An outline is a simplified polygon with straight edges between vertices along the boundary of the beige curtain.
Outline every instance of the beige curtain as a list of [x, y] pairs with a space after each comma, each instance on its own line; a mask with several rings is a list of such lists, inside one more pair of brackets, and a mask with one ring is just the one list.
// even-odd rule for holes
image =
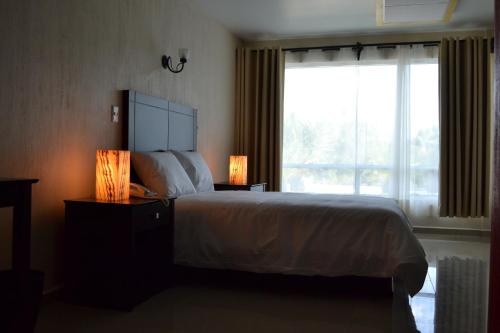
[[280, 191], [281, 179], [282, 135], [283, 103], [284, 54], [281, 49], [271, 49], [253, 50], [245, 48], [239, 48], [236, 52], [236, 95], [235, 154], [248, 155], [248, 182], [267, 182], [269, 191]]
[[441, 134], [440, 147], [440, 216], [445, 217], [481, 217], [487, 215], [489, 203], [490, 125], [490, 69], [488, 40], [481, 38], [468, 38], [464, 40], [446, 39], [441, 41], [440, 64], [440, 130]]

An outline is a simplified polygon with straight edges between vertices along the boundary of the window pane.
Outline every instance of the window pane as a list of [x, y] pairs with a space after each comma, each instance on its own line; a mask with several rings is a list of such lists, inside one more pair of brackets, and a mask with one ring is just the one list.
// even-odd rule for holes
[[423, 196], [438, 196], [438, 190], [439, 143], [439, 107], [438, 86], [439, 82], [438, 75], [438, 63], [433, 64], [415, 64], [411, 65], [411, 143], [411, 158], [410, 156], [412, 170], [411, 175], [410, 191], [412, 195]]
[[[437, 200], [438, 188], [439, 134], [438, 63], [417, 63], [401, 68], [392, 60], [386, 59], [377, 64], [362, 64], [335, 66], [286, 68], [285, 76], [283, 166], [283, 191], [304, 192], [323, 192], [349, 194], [375, 195], [399, 198], [413, 197], [432, 198], [433, 202]], [[409, 108], [399, 109], [405, 100], [409, 100]]]
[[325, 193], [354, 194], [354, 169], [316, 168], [312, 166], [303, 168], [291, 166], [283, 169], [283, 181], [283, 191], [288, 192], [304, 192]]
[[283, 162], [283, 191], [306, 192], [354, 193], [355, 134], [356, 108], [355, 102], [356, 98], [357, 81], [354, 66], [296, 68], [286, 69]]
[[286, 70], [285, 102], [284, 141], [285, 142], [283, 156], [284, 163], [304, 163], [308, 164], [327, 163], [354, 163], [355, 107], [356, 80], [354, 74], [354, 67], [322, 67], [318, 68], [295, 68]]
[[411, 194], [417, 196], [436, 196], [438, 193], [438, 172], [437, 168], [431, 169], [423, 169], [417, 168], [412, 172], [411, 179]]
[[392, 173], [390, 170], [376, 169], [372, 169], [370, 170], [362, 170], [360, 178], [360, 194], [370, 195], [385, 196], [390, 196], [392, 193]]
[[[360, 193], [360, 188], [356, 189], [355, 165], [380, 166], [385, 168], [391, 164], [394, 127], [395, 101], [397, 74], [396, 64], [386, 64], [382, 65], [286, 68], [283, 169], [283, 191], [347, 193]], [[366, 187], [361, 193], [369, 191]]]
[[393, 163], [393, 149], [394, 135], [397, 86], [397, 65], [372, 65], [370, 66], [360, 66], [359, 79], [358, 108], [358, 164], [362, 165], [379, 166], [391, 166]]

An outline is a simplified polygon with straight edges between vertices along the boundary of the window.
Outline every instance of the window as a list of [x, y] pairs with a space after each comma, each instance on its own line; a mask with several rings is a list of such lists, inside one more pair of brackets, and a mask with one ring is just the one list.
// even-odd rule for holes
[[368, 61], [316, 62], [310, 64], [306, 62], [293, 63], [287, 62], [285, 73], [285, 88], [282, 190], [290, 192], [309, 192], [372, 195], [396, 198], [402, 202], [418, 199], [437, 204], [439, 148], [438, 103], [438, 67], [436, 58], [413, 58], [407, 54], [402, 61], [400, 53], [392, 56]]

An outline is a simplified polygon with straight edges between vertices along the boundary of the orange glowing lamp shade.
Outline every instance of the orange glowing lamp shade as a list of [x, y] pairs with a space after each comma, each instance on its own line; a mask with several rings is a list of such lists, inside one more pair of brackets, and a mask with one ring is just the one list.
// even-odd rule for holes
[[96, 155], [96, 199], [104, 201], [119, 201], [129, 199], [130, 171], [130, 151], [112, 150], [97, 150]]
[[230, 155], [229, 178], [229, 183], [236, 185], [243, 185], [247, 184], [247, 156], [241, 155]]

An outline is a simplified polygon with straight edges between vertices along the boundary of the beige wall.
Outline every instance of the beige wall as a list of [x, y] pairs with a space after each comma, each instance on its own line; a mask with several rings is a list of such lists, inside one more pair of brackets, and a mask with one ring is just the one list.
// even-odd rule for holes
[[[42, 180], [34, 186], [33, 217], [32, 267], [46, 271], [46, 290], [61, 283], [61, 261], [63, 254], [64, 199], [91, 196], [94, 192], [95, 152], [96, 148], [120, 148], [122, 123], [116, 124], [110, 122], [110, 105], [121, 105], [119, 91], [129, 89], [187, 104], [199, 109], [198, 149], [206, 158], [216, 180], [226, 179], [227, 157], [231, 152], [233, 140], [233, 115], [234, 51], [239, 41], [220, 25], [209, 19], [187, 0], [2, 0], [0, 4], [0, 119], [0, 176], [35, 177]], [[0, 269], [10, 266], [10, 209], [0, 209]], [[182, 73], [174, 74], [161, 68], [160, 57], [166, 51], [176, 59], [179, 46], [191, 49], [191, 58]]]

